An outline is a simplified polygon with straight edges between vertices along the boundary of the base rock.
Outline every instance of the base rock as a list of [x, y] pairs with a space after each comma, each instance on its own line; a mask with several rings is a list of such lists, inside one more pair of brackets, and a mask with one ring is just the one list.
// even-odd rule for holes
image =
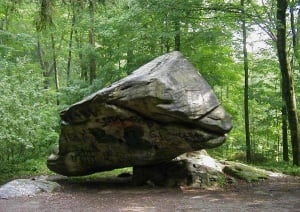
[[169, 162], [148, 166], [138, 166], [133, 168], [133, 183], [137, 185], [149, 184], [153, 186], [171, 187], [186, 186], [190, 188], [202, 188], [221, 187], [226, 184], [233, 183], [237, 180], [240, 180], [248, 182], [252, 182], [273, 177], [283, 177], [283, 174], [275, 173], [243, 164], [238, 162], [228, 161], [219, 161], [209, 156], [205, 150], [197, 151], [183, 154]]

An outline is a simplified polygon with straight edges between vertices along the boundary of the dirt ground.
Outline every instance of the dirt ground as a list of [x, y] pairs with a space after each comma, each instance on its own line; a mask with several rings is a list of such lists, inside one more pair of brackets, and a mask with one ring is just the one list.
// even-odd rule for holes
[[42, 193], [36, 196], [17, 198], [5, 200], [0, 200], [0, 212], [27, 212], [44, 211], [48, 212], [59, 211], [67, 212], [72, 211], [78, 212], [82, 211], [89, 212], [99, 211], [108, 212], [134, 212], [139, 211], [146, 212], [199, 211], [228, 211], [232, 212], [237, 211], [278, 211], [282, 212], [287, 211], [300, 211], [300, 178], [286, 177], [262, 181], [257, 183], [241, 183], [218, 190], [211, 190], [180, 188], [161, 188], [150, 186], [134, 186], [125, 178], [103, 179], [87, 182], [80, 182], [64, 180], [57, 180], [63, 186], [60, 191], [53, 193]]

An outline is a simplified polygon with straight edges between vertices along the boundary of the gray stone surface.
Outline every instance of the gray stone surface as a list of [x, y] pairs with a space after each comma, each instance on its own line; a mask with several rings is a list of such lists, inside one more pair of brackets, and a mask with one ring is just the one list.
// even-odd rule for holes
[[0, 187], [0, 199], [5, 199], [24, 196], [33, 196], [39, 193], [44, 192], [52, 192], [56, 191], [60, 189], [60, 185], [58, 183], [50, 181], [38, 179], [37, 180], [27, 179], [16, 179], [5, 184]]
[[230, 117], [224, 110], [218, 101], [212, 89], [190, 62], [179, 52], [173, 52], [157, 58], [138, 69], [125, 78], [91, 95], [61, 112], [61, 133], [59, 141], [59, 152], [49, 156], [47, 164], [50, 169], [63, 175], [84, 175], [100, 171], [131, 166], [144, 166], [169, 161], [182, 153], [209, 148], [217, 147], [225, 141], [226, 133], [230, 131], [232, 126]]
[[180, 186], [192, 188], [202, 188], [221, 187], [229, 183], [233, 183], [239, 180], [249, 182], [253, 182], [274, 177], [285, 177], [285, 175], [264, 170], [237, 162], [229, 161], [220, 161], [209, 156], [205, 150], [201, 150], [182, 154], [171, 161], [159, 164], [147, 166], [141, 166], [133, 167], [133, 182], [138, 185], [149, 184], [155, 186], [172, 187], [176, 187]]
[[133, 168], [133, 182], [138, 185], [147, 184], [151, 184], [157, 186], [171, 187], [186, 186], [197, 188], [205, 188], [214, 186], [218, 186], [225, 183], [227, 179], [223, 172], [224, 165], [218, 161], [209, 156], [205, 150], [200, 150], [202, 151], [197, 151], [183, 154], [176, 158], [171, 161], [163, 163], [150, 166], [146, 166], [136, 167]]

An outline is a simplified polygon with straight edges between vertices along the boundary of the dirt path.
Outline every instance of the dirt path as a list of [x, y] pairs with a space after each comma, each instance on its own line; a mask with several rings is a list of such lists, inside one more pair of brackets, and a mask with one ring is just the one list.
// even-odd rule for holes
[[62, 211], [66, 212], [69, 211], [78, 211], [92, 212], [96, 211], [111, 212], [139, 211], [148, 212], [196, 211], [228, 211], [232, 212], [237, 211], [278, 211], [282, 212], [287, 211], [300, 211], [300, 180], [296, 178], [291, 177], [287, 178], [280, 178], [253, 184], [248, 184], [244, 183], [221, 190], [177, 189], [158, 188], [149, 186], [139, 187], [131, 186], [127, 179], [101, 179], [91, 182], [72, 182], [64, 180], [58, 182], [64, 187], [61, 191], [51, 194], [43, 193], [33, 197], [19, 198], [4, 200], [0, 200], [0, 212], [7, 212]]

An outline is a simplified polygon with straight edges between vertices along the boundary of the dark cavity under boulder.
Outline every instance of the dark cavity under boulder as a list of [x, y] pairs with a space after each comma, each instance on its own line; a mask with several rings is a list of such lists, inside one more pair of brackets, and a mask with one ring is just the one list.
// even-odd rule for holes
[[195, 188], [206, 188], [215, 186], [219, 186], [219, 184], [226, 180], [226, 178], [223, 172], [224, 165], [218, 161], [210, 157], [205, 150], [200, 150], [202, 151], [197, 151], [183, 154], [168, 162], [153, 165], [149, 166], [145, 166], [133, 167], [133, 180], [134, 184], [139, 185], [148, 184], [157, 186], [170, 187], [187, 186]]
[[190, 62], [179, 52], [172, 52], [159, 57], [141, 67], [125, 78], [91, 95], [61, 112], [61, 132], [59, 142], [59, 152], [49, 156], [47, 164], [50, 169], [60, 174], [69, 176], [84, 175], [96, 172], [131, 166], [142, 166], [156, 164], [169, 161], [186, 152], [217, 147], [224, 142], [226, 135], [232, 128], [231, 119], [219, 103], [212, 89]]

